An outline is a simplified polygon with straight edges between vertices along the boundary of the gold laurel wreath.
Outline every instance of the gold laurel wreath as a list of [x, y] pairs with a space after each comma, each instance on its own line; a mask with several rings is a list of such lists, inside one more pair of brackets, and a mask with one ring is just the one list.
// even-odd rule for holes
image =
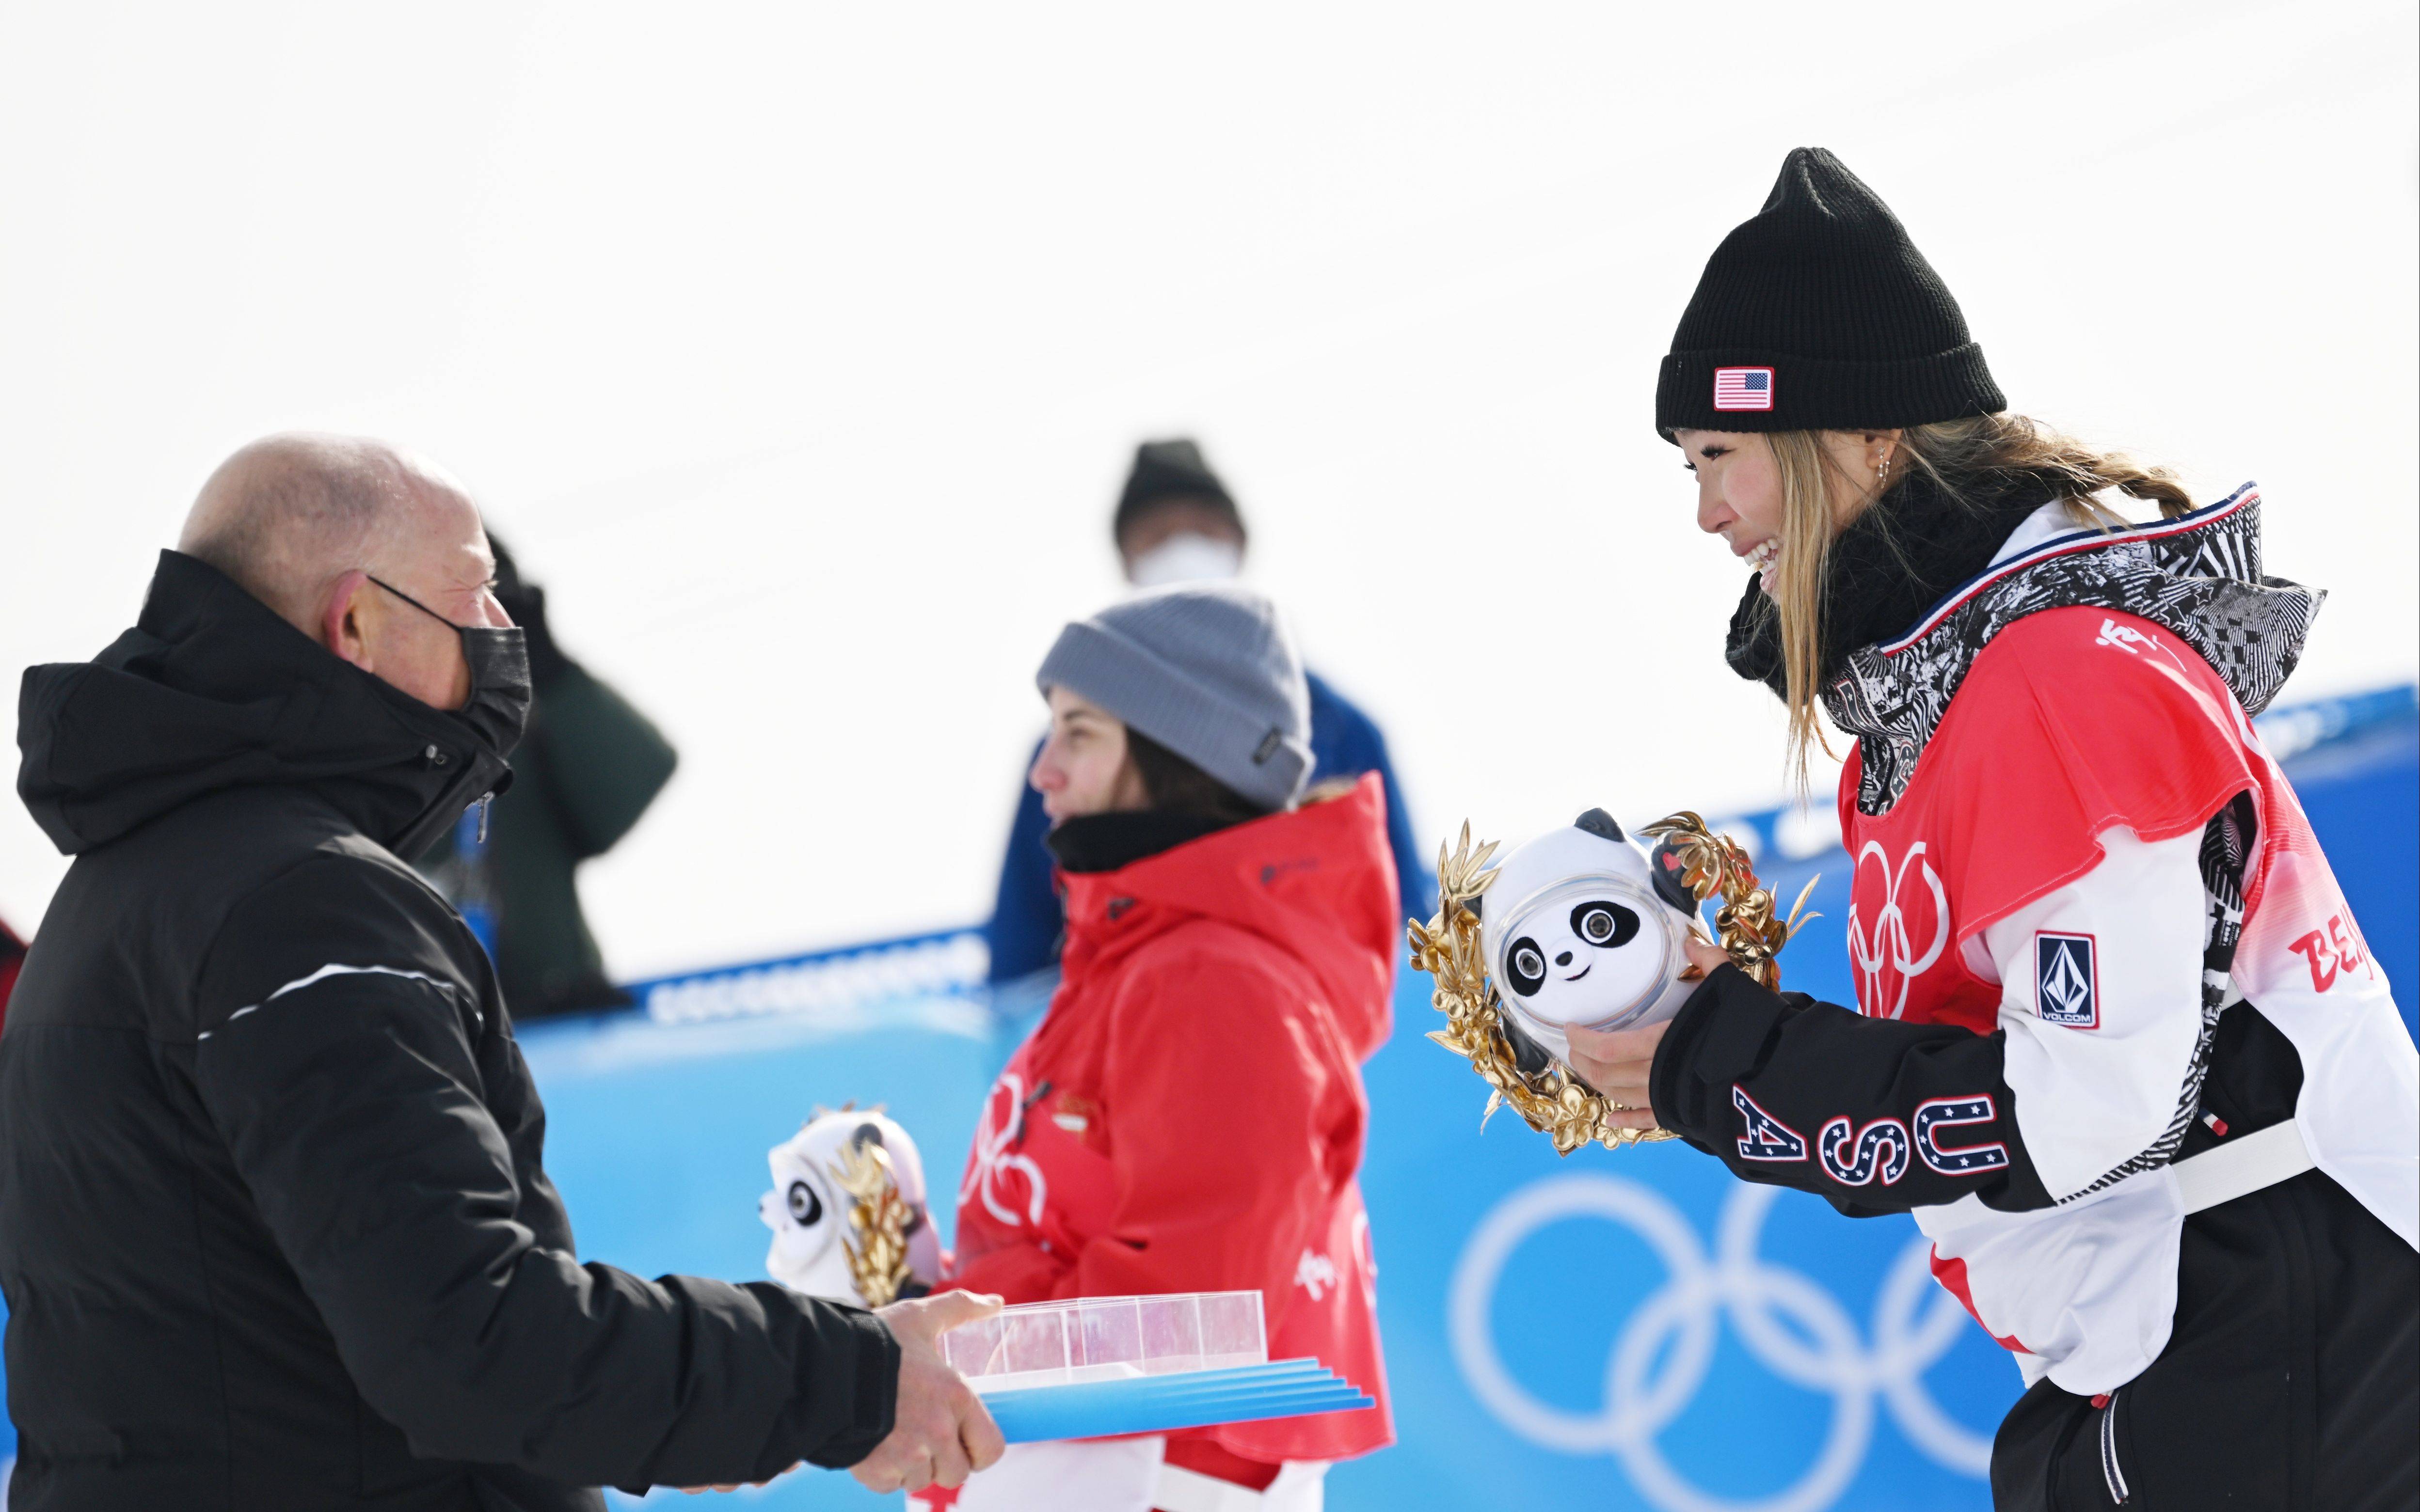
[[883, 1307], [896, 1299], [911, 1275], [905, 1235], [913, 1213], [898, 1189], [894, 1168], [887, 1150], [879, 1144], [845, 1145], [830, 1171], [852, 1202], [843, 1246], [853, 1283], [869, 1309]]
[[[1432, 1005], [1447, 1015], [1448, 1027], [1426, 1037], [1466, 1060], [1491, 1088], [1481, 1126], [1501, 1107], [1510, 1106], [1533, 1129], [1547, 1134], [1560, 1156], [1594, 1142], [1609, 1149], [1677, 1136], [1660, 1128], [1636, 1130], [1615, 1124], [1610, 1115], [1631, 1109], [1613, 1103], [1557, 1060], [1534, 1076], [1521, 1070], [1503, 1026], [1500, 999], [1487, 975], [1479, 914], [1468, 905], [1494, 883], [1496, 841], [1474, 848], [1466, 821], [1455, 848], [1438, 852], [1440, 911], [1428, 924], [1407, 921], [1414, 965], [1436, 980]], [[1682, 880], [1699, 903], [1720, 897], [1714, 921], [1723, 947], [1741, 969], [1768, 989], [1778, 987], [1777, 953], [1805, 920], [1799, 916], [1815, 884], [1810, 880], [1785, 920], [1776, 918], [1774, 894], [1761, 887], [1745, 850], [1727, 837], [1713, 834], [1695, 812], [1682, 811], [1643, 828], [1643, 834], [1670, 842], [1683, 866]]]
[[1718, 896], [1722, 901], [1714, 917], [1720, 942], [1738, 967], [1769, 991], [1779, 989], [1777, 954], [1800, 928], [1816, 915], [1800, 916], [1818, 878], [1809, 878], [1786, 919], [1776, 918], [1775, 894], [1761, 885], [1746, 853], [1728, 836], [1713, 834], [1696, 812], [1683, 810], [1641, 828], [1646, 837], [1669, 843], [1683, 864], [1682, 882], [1700, 903]]

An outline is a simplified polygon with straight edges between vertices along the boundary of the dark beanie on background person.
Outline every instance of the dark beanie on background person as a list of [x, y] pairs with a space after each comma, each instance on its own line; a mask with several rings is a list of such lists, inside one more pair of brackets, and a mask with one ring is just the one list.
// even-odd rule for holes
[[1155, 504], [1175, 501], [1192, 501], [1218, 509], [1233, 517], [1239, 534], [1245, 527], [1234, 501], [1206, 463], [1197, 443], [1190, 439], [1177, 438], [1140, 443], [1112, 518], [1113, 540], [1122, 542], [1127, 527]]
[[1903, 427], [1997, 412], [2008, 407], [1954, 299], [1885, 204], [1827, 149], [1793, 148], [1761, 212], [1733, 230], [1714, 253], [1682, 317], [1659, 377], [1655, 424], [1668, 440], [1674, 430], [1765, 431]]

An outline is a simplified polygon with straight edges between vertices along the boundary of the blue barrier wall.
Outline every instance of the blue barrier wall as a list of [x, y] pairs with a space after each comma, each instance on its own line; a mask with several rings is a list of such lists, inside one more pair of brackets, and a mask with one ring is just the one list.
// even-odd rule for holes
[[[1420, 1036], [1436, 1024], [1424, 977], [1404, 974], [1393, 1039], [1367, 1068], [1373, 1119], [1364, 1179], [1380, 1273], [1381, 1319], [1401, 1443], [1331, 1474], [1330, 1505], [1340, 1510], [1566, 1504], [1687, 1512], [1987, 1507], [1982, 1471], [1992, 1428], [2019, 1388], [2013, 1365], [1930, 1280], [1912, 1222], [1844, 1220], [1814, 1198], [1733, 1182], [1715, 1163], [1675, 1144], [1558, 1158], [1509, 1114], [1480, 1133], [1482, 1083]], [[521, 1041], [549, 1105], [548, 1165], [573, 1214], [582, 1256], [637, 1271], [760, 1278], [768, 1237], [754, 1211], [768, 1180], [764, 1154], [821, 1103], [882, 1102], [921, 1141], [945, 1230], [980, 1095], [1032, 1016], [1032, 1002], [993, 1006], [951, 985], [971, 977], [959, 937], [942, 933], [832, 959], [819, 956], [644, 987], [655, 1011], [524, 1026]], [[2288, 767], [2410, 1021], [2420, 979], [2420, 733], [2410, 687], [2272, 717], [2262, 727]], [[1843, 935], [1847, 860], [1813, 819], [1761, 814], [1719, 821], [1758, 845], [1761, 870], [1786, 899], [1819, 871], [1818, 919], [1783, 957], [1789, 986], [1850, 1001]], [[732, 1499], [767, 1510], [883, 1505], [843, 1476], [804, 1471]]]

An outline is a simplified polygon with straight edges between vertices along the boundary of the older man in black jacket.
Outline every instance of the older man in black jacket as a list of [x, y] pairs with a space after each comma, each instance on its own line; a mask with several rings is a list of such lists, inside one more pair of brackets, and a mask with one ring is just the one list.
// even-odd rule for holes
[[636, 1276], [576, 1259], [568, 1219], [541, 1165], [543, 1115], [486, 957], [459, 918], [401, 859], [503, 786], [529, 695], [520, 640], [489, 590], [493, 566], [474, 506], [436, 469], [369, 441], [280, 437], [240, 451], [204, 486], [178, 551], [164, 552], [137, 625], [90, 663], [30, 669], [21, 696], [22, 795], [50, 838], [75, 859], [29, 952], [0, 1041], [0, 1283], [7, 1289], [8, 1404], [21, 1432], [16, 1509], [597, 1508], [600, 1486], [724, 1484], [768, 1478], [799, 1461], [851, 1466], [877, 1490], [957, 1479], [999, 1454], [998, 1431], [931, 1341], [992, 1304], [948, 1297], [870, 1314], [757, 1285]]

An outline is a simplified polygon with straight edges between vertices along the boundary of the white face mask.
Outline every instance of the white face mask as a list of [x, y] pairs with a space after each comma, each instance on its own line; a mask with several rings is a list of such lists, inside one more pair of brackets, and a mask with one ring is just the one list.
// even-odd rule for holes
[[1188, 532], [1176, 532], [1131, 561], [1129, 576], [1136, 588], [1147, 589], [1181, 583], [1234, 579], [1240, 575], [1243, 558], [1242, 548], [1234, 542]]

